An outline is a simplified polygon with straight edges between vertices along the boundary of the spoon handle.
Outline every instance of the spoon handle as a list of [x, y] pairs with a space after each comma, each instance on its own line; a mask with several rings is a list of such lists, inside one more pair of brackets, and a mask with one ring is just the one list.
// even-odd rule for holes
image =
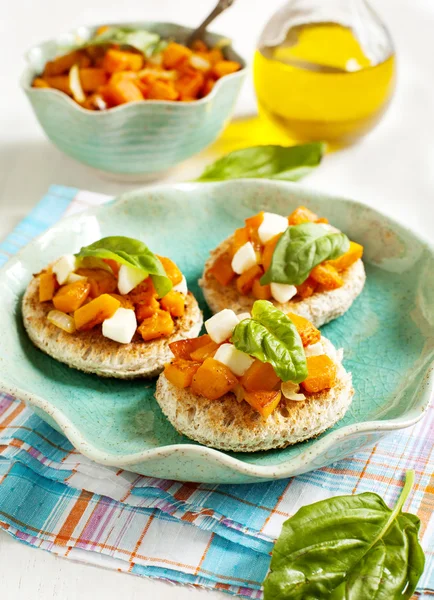
[[205, 19], [190, 35], [187, 41], [187, 46], [190, 46], [194, 41], [198, 39], [202, 39], [208, 25], [218, 16], [228, 8], [232, 5], [235, 0], [219, 0], [217, 4], [211, 12]]

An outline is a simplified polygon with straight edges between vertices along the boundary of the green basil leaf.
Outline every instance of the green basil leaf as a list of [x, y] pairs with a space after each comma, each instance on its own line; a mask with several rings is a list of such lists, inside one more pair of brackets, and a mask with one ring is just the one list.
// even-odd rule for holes
[[265, 145], [236, 150], [224, 156], [208, 166], [196, 181], [203, 182], [219, 181], [240, 178], [264, 178], [291, 181], [295, 181], [307, 174], [321, 162], [325, 147], [323, 143], [316, 142], [307, 144], [287, 147], [276, 145]]
[[322, 224], [309, 222], [289, 227], [282, 235], [277, 244], [273, 254], [270, 266], [259, 282], [264, 285], [274, 282], [295, 285], [299, 285], [305, 281], [314, 267], [326, 260], [335, 259], [348, 251], [350, 245], [348, 237], [343, 233], [330, 231]]
[[82, 248], [75, 256], [79, 259], [84, 259], [91, 257], [98, 259], [112, 259], [122, 264], [135, 267], [150, 275], [159, 297], [163, 297], [171, 290], [172, 286], [171, 280], [167, 276], [163, 266], [155, 254], [151, 252], [145, 244], [135, 239], [121, 236], [109, 236], [101, 239], [88, 246]]
[[284, 523], [282, 532], [274, 547], [271, 563], [271, 570], [264, 583], [264, 600], [303, 600], [318, 599], [343, 600], [405, 600], [411, 598], [424, 568], [424, 554], [418, 540], [420, 521], [416, 516], [400, 511], [414, 482], [414, 472], [408, 471], [404, 488], [395, 508], [391, 510], [377, 494], [367, 492], [353, 496], [340, 496], [321, 501], [304, 507]]
[[106, 30], [87, 41], [79, 47], [82, 48], [95, 45], [116, 44], [123, 46], [130, 46], [140, 51], [149, 57], [158, 47], [160, 40], [159, 34], [145, 30], [119, 27], [113, 26], [109, 26]]
[[274, 307], [273, 303], [263, 300], [259, 300], [254, 303], [252, 310], [252, 318], [241, 321], [235, 328], [231, 340], [237, 349], [253, 356], [262, 362], [269, 362], [282, 381], [292, 381], [298, 383], [304, 380], [308, 375], [305, 355], [301, 339], [296, 328], [290, 319], [281, 311]]

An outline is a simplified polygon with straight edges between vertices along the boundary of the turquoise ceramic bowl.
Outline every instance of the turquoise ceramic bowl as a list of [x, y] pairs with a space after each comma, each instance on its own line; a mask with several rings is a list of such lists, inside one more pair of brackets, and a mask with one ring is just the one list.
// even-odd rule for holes
[[[81, 27], [65, 35], [34, 46], [27, 54], [28, 65], [21, 79], [21, 84], [46, 135], [61, 151], [79, 161], [104, 172], [132, 178], [155, 177], [205, 148], [218, 137], [231, 115], [246, 72], [244, 60], [229, 47], [226, 51], [226, 56], [241, 63], [242, 69], [219, 80], [210, 94], [200, 100], [188, 103], [151, 100], [130, 103], [102, 112], [89, 111], [81, 107], [65, 94], [56, 90], [31, 88], [33, 77], [42, 72], [46, 62], [80, 39], [90, 39], [96, 27]], [[184, 42], [192, 29], [169, 23], [145, 22], [119, 24], [126, 27], [138, 27], [157, 32], [163, 37]], [[214, 45], [225, 36], [209, 33], [206, 40], [209, 44]]]
[[[191, 481], [241, 483], [288, 477], [327, 465], [374, 443], [389, 431], [410, 426], [420, 419], [428, 404], [434, 379], [430, 369], [434, 356], [434, 250], [415, 234], [373, 209], [358, 203], [309, 190], [296, 184], [254, 180], [237, 180], [225, 183], [205, 184], [183, 184], [150, 188], [126, 194], [109, 205], [63, 220], [25, 248], [0, 271], [2, 306], [0, 313], [0, 335], [3, 350], [0, 357], [0, 387], [28, 403], [40, 416], [66, 435], [78, 450], [95, 461], [152, 476]], [[345, 367], [353, 373], [355, 396], [347, 415], [330, 430], [318, 438], [286, 449], [250, 454], [225, 453], [199, 445], [178, 434], [166, 420], [153, 397], [155, 382], [110, 380], [78, 372], [50, 358], [34, 347], [26, 336], [21, 322], [20, 299], [32, 275], [58, 256], [107, 235], [127, 235], [143, 239], [158, 253], [174, 257], [186, 275], [190, 286], [208, 315], [197, 283], [209, 251], [241, 224], [244, 218], [262, 209], [288, 214], [300, 203], [322, 215], [365, 246], [367, 281], [364, 291], [345, 315], [323, 328], [324, 334], [345, 351]]]

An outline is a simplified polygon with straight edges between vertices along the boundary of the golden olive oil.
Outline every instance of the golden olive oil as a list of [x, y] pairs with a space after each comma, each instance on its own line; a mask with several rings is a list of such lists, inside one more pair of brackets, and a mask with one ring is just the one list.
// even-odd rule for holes
[[366, 57], [350, 29], [337, 24], [323, 23], [301, 26], [291, 29], [284, 42], [277, 47], [258, 48], [254, 58], [254, 80], [260, 113], [287, 135], [289, 141], [322, 140], [338, 145], [350, 143], [373, 127], [383, 114], [392, 95], [394, 86], [395, 58], [391, 49], [381, 62], [374, 64]]

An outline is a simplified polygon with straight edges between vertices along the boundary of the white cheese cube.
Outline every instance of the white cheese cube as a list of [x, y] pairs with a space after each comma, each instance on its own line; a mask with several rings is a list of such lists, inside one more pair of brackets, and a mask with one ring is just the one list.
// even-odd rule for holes
[[234, 272], [238, 274], [242, 274], [243, 273], [252, 267], [257, 263], [257, 258], [252, 243], [248, 242], [238, 249], [233, 258], [231, 265]]
[[293, 285], [276, 283], [272, 282], [270, 286], [272, 296], [277, 302], [282, 303], [288, 302], [292, 297], [296, 295], [297, 291], [296, 287]]
[[245, 312], [237, 315], [238, 319], [240, 322], [247, 319], [251, 319], [251, 314], [247, 312]]
[[119, 292], [123, 295], [127, 294], [149, 276], [147, 273], [135, 267], [122, 264], [120, 267], [118, 275], [118, 288]]
[[214, 359], [226, 365], [236, 375], [240, 377], [247, 371], [254, 361], [254, 358], [236, 348], [233, 344], [225, 343], [220, 346], [214, 356]]
[[187, 282], [185, 277], [183, 274], [182, 279], [183, 280], [172, 288], [173, 291], [177, 291], [183, 294], [183, 295], [187, 295], [188, 291]]
[[69, 275], [75, 270], [76, 266], [76, 258], [72, 253], [64, 255], [55, 262], [52, 269], [54, 273], [59, 284], [62, 285], [67, 281]]
[[69, 274], [67, 279], [66, 282], [67, 284], [74, 283], [81, 280], [87, 280], [87, 277], [80, 275], [76, 273], [73, 272]]
[[228, 309], [224, 309], [216, 314], [205, 322], [205, 329], [215, 343], [221, 344], [230, 337], [235, 327], [239, 321], [233, 310]]
[[126, 344], [131, 342], [137, 327], [137, 323], [134, 310], [120, 307], [116, 311], [112, 317], [103, 321], [102, 328], [102, 332], [103, 336], [120, 343]]
[[263, 245], [277, 235], [284, 232], [289, 227], [288, 218], [282, 216], [277, 214], [265, 212], [262, 222], [258, 229], [258, 235]]

